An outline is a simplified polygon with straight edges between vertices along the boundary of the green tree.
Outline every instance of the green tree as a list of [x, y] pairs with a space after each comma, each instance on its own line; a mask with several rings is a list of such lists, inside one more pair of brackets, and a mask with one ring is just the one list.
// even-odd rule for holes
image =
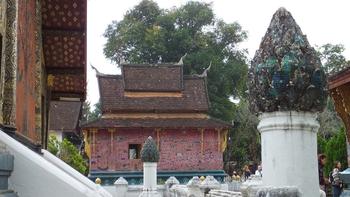
[[256, 115], [250, 112], [249, 108], [249, 104], [246, 100], [242, 100], [237, 106], [237, 109], [235, 115], [234, 129], [230, 130], [229, 135], [229, 141], [227, 149], [224, 155], [225, 161], [235, 161], [237, 165], [235, 169], [241, 169], [244, 165], [249, 163], [247, 162], [252, 162], [257, 163], [261, 161], [261, 149], [260, 136], [257, 127], [259, 121]]
[[101, 117], [102, 116], [102, 112], [101, 103], [99, 100], [98, 102], [94, 104], [94, 109], [91, 113], [91, 119], [96, 119]]
[[88, 122], [89, 119], [91, 119], [91, 108], [90, 104], [91, 105], [89, 101], [85, 101], [83, 104], [82, 109], [82, 114], [80, 118], [80, 122], [83, 123]]
[[330, 138], [325, 144], [324, 149], [325, 147], [324, 153], [326, 154], [327, 158], [327, 163], [325, 167], [325, 172], [328, 173], [334, 168], [334, 162], [336, 161], [340, 161], [343, 169], [348, 166], [347, 165], [347, 153], [346, 136], [345, 129], [341, 128], [339, 132]]
[[78, 171], [83, 174], [87, 173], [88, 166], [86, 162], [80, 154], [79, 151], [69, 140], [65, 139], [64, 138], [62, 142], [59, 142], [55, 136], [51, 135], [49, 138], [48, 147], [48, 151], [59, 158], [72, 167]]
[[209, 97], [211, 103], [210, 108], [210, 115], [230, 122], [233, 118], [235, 105], [228, 99], [231, 97], [242, 97], [246, 87], [247, 66], [244, 50], [239, 50], [236, 46], [247, 37], [245, 32], [238, 23], [226, 23], [219, 19], [215, 18], [211, 5], [203, 2], [195, 2], [191, 1], [180, 7], [168, 10], [162, 9], [155, 2], [148, 0], [143, 0], [136, 6], [127, 12], [122, 21], [113, 21], [106, 30], [104, 35], [107, 39], [104, 49], [104, 54], [112, 61], [119, 64], [125, 61], [135, 63], [177, 62], [184, 54], [188, 54], [184, 60], [184, 70], [185, 74], [201, 74], [208, 66], [211, 61], [212, 65], [207, 77]]
[[60, 147], [60, 143], [54, 135], [50, 135], [49, 137], [48, 146], [48, 151], [54, 155], [57, 155], [59, 151]]
[[[328, 174], [333, 168], [335, 161], [341, 161], [343, 167], [347, 166], [346, 136], [344, 129], [344, 125], [340, 118], [337, 116], [337, 112], [335, 110], [334, 103], [333, 99], [329, 96], [327, 101], [327, 105], [324, 111], [318, 115], [318, 119], [320, 126], [318, 137], [318, 153], [322, 153], [326, 154], [327, 158], [327, 163], [325, 167], [326, 177]], [[318, 53], [323, 65], [324, 69], [328, 75], [331, 75], [338, 72], [342, 70], [349, 65], [349, 61], [347, 61], [343, 54], [345, 47], [341, 44], [326, 44], [318, 48]]]
[[329, 75], [336, 73], [342, 70], [346, 67], [347, 67], [349, 63], [346, 59], [343, 53], [345, 49], [343, 45], [341, 44], [336, 44], [336, 45], [328, 43], [328, 44], [323, 45], [320, 47], [318, 47], [318, 53], [324, 68], [325, 72]]
[[85, 101], [83, 104], [82, 111], [82, 115], [80, 121], [81, 123], [85, 123], [96, 119], [100, 118], [102, 114], [101, 105], [100, 101], [94, 104], [94, 109], [92, 110], [90, 105], [91, 105], [89, 101]]
[[319, 133], [320, 137], [324, 138], [326, 140], [330, 137], [339, 132], [344, 125], [340, 118], [338, 116], [336, 110], [335, 112], [334, 102], [332, 98], [330, 97], [328, 97], [327, 101], [327, 105], [323, 112], [318, 114], [318, 120], [320, 124]]

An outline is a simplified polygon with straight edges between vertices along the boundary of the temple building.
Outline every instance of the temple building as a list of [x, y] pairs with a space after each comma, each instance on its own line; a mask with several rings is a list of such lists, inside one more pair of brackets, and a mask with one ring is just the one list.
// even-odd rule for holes
[[47, 146], [49, 126], [49, 122], [64, 123], [64, 121], [59, 121], [61, 111], [54, 107], [64, 104], [76, 104], [75, 110], [65, 111], [65, 117], [74, 117], [68, 131], [61, 125], [51, 125], [51, 129], [68, 132], [76, 127], [82, 104], [86, 97], [86, 44], [87, 0], [1, 0], [0, 5], [0, 151], [0, 196], [20, 196], [35, 197], [44, 196], [59, 197], [66, 196], [83, 197], [87, 196], [112, 197], [84, 176], [46, 150]]
[[49, 116], [50, 117], [48, 131], [49, 136], [54, 135], [59, 142], [66, 138], [67, 139], [78, 147], [82, 146], [82, 140], [79, 126], [81, 114], [82, 102], [78, 101], [59, 101], [51, 101], [50, 105], [50, 109]]
[[81, 103], [85, 100], [86, 94], [86, 26], [87, 0], [64, 1], [60, 0], [32, 0], [28, 1], [8, 0], [2, 0], [0, 7], [0, 45], [1, 49], [0, 102], [0, 124], [14, 137], [34, 149], [45, 148], [47, 143], [49, 120], [56, 121], [52, 119], [57, 117], [56, 110], [52, 111], [51, 102], [58, 104], [62, 102], [76, 102], [80, 103], [78, 110], [74, 111], [75, 114], [66, 113], [66, 115], [76, 116], [80, 114]]
[[[143, 142], [151, 135], [156, 142], [160, 153], [160, 160], [157, 167], [160, 172], [197, 171], [198, 175], [205, 171], [219, 171], [223, 169], [223, 152], [226, 146], [226, 136], [231, 124], [212, 118], [208, 114], [209, 102], [205, 77], [183, 75], [183, 65], [159, 64], [154, 65], [144, 64], [125, 64], [121, 66], [122, 75], [111, 75], [97, 74], [100, 91], [100, 98], [102, 109], [102, 118], [88, 123], [82, 126], [85, 138], [85, 148], [90, 158], [90, 174], [106, 172], [141, 171], [143, 166], [139, 156]], [[124, 173], [124, 177], [128, 178]]]

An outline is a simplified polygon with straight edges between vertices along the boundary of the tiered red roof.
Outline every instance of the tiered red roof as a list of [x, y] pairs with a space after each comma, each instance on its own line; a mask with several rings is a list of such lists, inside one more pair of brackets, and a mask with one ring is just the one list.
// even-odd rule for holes
[[[205, 78], [194, 76], [183, 76], [183, 70], [182, 65], [166, 64], [147, 65], [145, 64], [126, 64], [122, 66], [122, 75], [97, 75], [98, 79], [100, 91], [100, 97], [103, 115], [101, 119], [89, 123], [83, 126], [86, 128], [92, 128], [129, 127], [164, 127], [221, 128], [227, 128], [231, 126], [225, 122], [214, 119], [206, 115], [209, 108], [209, 102]], [[144, 93], [145, 96], [128, 96], [129, 93]], [[148, 93], [160, 93], [160, 96], [147, 96]], [[149, 117], [148, 114], [158, 114], [157, 118]], [[169, 93], [169, 95], [162, 96], [161, 93]], [[191, 115], [181, 118], [182, 114]], [[113, 113], [120, 116], [113, 117]], [[122, 116], [127, 113], [127, 117]], [[140, 114], [145, 116], [140, 118]]]

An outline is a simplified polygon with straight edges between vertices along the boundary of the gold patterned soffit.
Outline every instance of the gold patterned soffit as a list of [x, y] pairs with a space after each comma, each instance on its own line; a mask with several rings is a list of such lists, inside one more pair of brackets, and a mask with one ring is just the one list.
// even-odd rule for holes
[[342, 99], [342, 104], [345, 110], [345, 112], [349, 114], [350, 112], [350, 86], [346, 85], [343, 85], [337, 88], [336, 89], [337, 93], [341, 95]]
[[347, 113], [346, 105], [344, 101], [343, 95], [341, 93], [342, 90], [338, 87], [338, 88], [332, 90], [331, 93], [332, 96], [335, 103], [335, 108], [337, 112], [337, 113], [343, 121], [345, 125], [347, 132], [347, 138], [350, 139], [350, 117], [348, 111]]
[[47, 77], [47, 86], [49, 87], [53, 87], [54, 83], [54, 76], [51, 74], [50, 73]]
[[179, 98], [183, 96], [184, 95], [180, 92], [135, 92], [125, 91], [124, 94], [125, 97], [138, 98], [145, 98], [162, 97], [174, 97]]
[[202, 113], [135, 113], [115, 114], [107, 114], [109, 113], [102, 115], [102, 118], [105, 119], [143, 119], [147, 118], [160, 119], [165, 119], [184, 118], [205, 119], [207, 119], [210, 117], [206, 114]]

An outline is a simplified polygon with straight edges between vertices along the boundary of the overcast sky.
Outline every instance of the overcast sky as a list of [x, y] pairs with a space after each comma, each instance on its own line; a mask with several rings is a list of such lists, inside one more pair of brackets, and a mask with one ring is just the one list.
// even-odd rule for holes
[[[336, 44], [343, 43], [346, 49], [344, 55], [350, 60], [350, 1], [348, 0], [210, 0], [201, 0], [207, 2], [211, 2], [216, 17], [220, 18], [229, 23], [236, 21], [241, 25], [244, 30], [248, 31], [248, 39], [239, 46], [242, 48], [247, 48], [249, 52], [249, 58], [252, 58], [256, 50], [259, 46], [261, 39], [264, 36], [273, 14], [279, 7], [284, 7], [291, 12], [296, 21], [306, 35], [311, 45], [320, 45], [328, 43]], [[120, 21], [127, 10], [131, 9], [142, 0], [88, 0], [87, 56], [87, 62], [97, 67], [100, 72], [108, 74], [115, 74], [119, 73], [119, 69], [103, 56], [103, 46], [106, 41], [103, 36], [106, 27], [114, 20]], [[99, 94], [96, 77], [94, 72], [88, 64], [87, 76], [88, 90], [87, 99], [93, 104], [97, 102], [99, 98]], [[185, 4], [188, 0], [155, 0], [161, 8], [169, 8]]]

